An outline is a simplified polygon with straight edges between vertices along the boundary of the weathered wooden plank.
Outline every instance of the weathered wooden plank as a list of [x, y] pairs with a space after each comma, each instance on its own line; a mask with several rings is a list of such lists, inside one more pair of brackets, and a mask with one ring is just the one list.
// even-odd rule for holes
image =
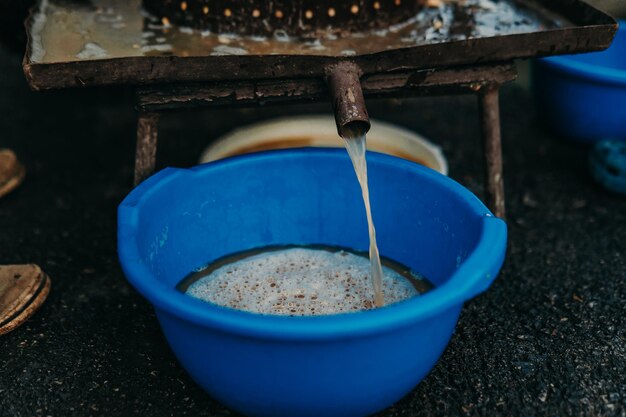
[[[285, 102], [318, 100], [328, 96], [328, 88], [323, 78], [306, 78], [302, 79], [269, 80], [210, 83], [183, 83], [147, 86], [138, 88], [137, 95], [137, 108], [142, 111], [154, 111], [173, 110], [206, 106], [251, 106]], [[516, 78], [515, 66], [509, 63], [490, 66], [467, 67], [433, 70], [402, 72], [387, 74], [377, 74], [363, 77], [361, 81], [363, 92], [366, 97], [407, 96], [426, 94], [475, 93], [485, 83], [503, 84]]]

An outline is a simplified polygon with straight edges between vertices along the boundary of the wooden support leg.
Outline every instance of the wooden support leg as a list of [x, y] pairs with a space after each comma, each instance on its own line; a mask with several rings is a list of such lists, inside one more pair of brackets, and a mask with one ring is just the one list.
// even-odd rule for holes
[[157, 113], [140, 113], [138, 120], [135, 164], [134, 185], [136, 186], [152, 174], [155, 169], [158, 131], [158, 121], [159, 117]]
[[486, 170], [486, 194], [487, 204], [497, 217], [505, 219], [505, 200], [503, 178], [501, 138], [499, 102], [499, 86], [489, 86], [480, 92], [479, 98], [481, 114], [484, 145], [484, 150]]

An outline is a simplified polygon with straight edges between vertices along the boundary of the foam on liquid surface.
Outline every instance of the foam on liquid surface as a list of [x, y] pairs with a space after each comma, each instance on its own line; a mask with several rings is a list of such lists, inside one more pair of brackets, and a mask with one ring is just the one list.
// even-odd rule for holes
[[[190, 296], [219, 305], [236, 309], [264, 314], [300, 316], [307, 315], [325, 315], [371, 309], [375, 307], [372, 290], [370, 272], [370, 263], [368, 259], [345, 251], [333, 252], [319, 249], [291, 248], [258, 254], [219, 267], [190, 285], [186, 292]], [[419, 293], [409, 280], [390, 268], [384, 266], [382, 284], [385, 295], [385, 305], [392, 304], [415, 296]]]

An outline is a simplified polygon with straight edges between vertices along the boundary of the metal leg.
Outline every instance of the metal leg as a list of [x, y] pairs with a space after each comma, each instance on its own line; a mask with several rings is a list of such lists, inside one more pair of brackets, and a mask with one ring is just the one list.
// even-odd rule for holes
[[479, 93], [479, 98], [483, 132], [484, 148], [486, 171], [486, 194], [487, 204], [497, 217], [505, 219], [505, 200], [502, 167], [502, 156], [500, 123], [499, 100], [499, 86], [489, 86]]
[[155, 169], [158, 131], [158, 121], [159, 117], [157, 113], [140, 113], [138, 120], [137, 131], [134, 184], [136, 186], [153, 173]]

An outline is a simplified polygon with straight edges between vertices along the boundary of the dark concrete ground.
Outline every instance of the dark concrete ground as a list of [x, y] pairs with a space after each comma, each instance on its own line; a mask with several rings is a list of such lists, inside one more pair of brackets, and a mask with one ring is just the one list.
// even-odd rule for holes
[[[115, 242], [116, 206], [131, 189], [135, 120], [130, 91], [122, 89], [29, 93], [20, 70], [20, 57], [0, 50], [0, 147], [13, 147], [27, 167], [27, 179], [20, 189], [0, 201], [0, 263], [39, 263], [54, 280], [51, 295], [41, 310], [21, 328], [0, 339], [0, 416], [142, 415], [147, 416], [224, 416], [232, 414], [197, 387], [177, 364], [162, 335], [150, 306], [127, 284], [118, 265]], [[510, 247], [503, 273], [488, 292], [467, 304], [449, 347], [432, 373], [411, 393], [382, 416], [626, 416], [626, 198], [607, 193], [593, 183], [586, 169], [586, 148], [547, 135], [536, 122], [530, 96], [521, 85], [511, 85], [503, 91], [502, 105]], [[475, 99], [468, 97], [370, 103], [371, 116], [412, 128], [442, 145], [451, 165], [451, 176], [481, 194], [482, 168]], [[163, 121], [159, 165], [187, 166], [193, 164], [207, 142], [234, 127], [238, 121], [249, 122], [290, 112], [327, 112], [328, 104], [312, 107], [277, 107], [244, 111], [209, 111], [167, 116]]]

